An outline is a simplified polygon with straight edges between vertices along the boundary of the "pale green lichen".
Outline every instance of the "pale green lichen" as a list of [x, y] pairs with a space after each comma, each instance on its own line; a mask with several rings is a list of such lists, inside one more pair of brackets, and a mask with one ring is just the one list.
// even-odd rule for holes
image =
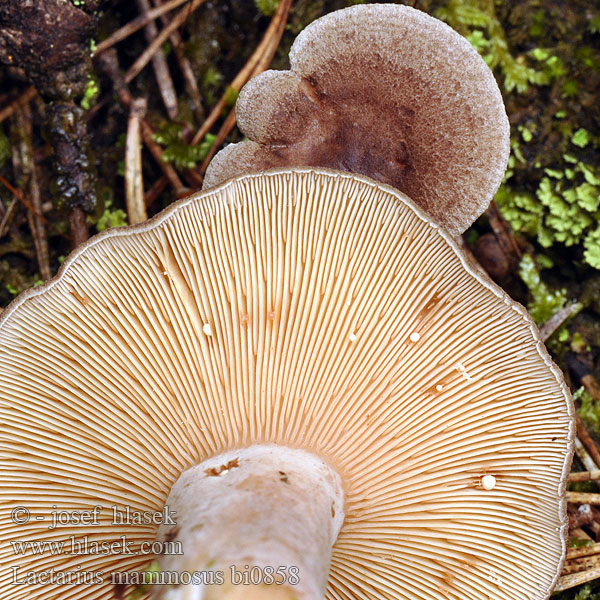
[[[569, 246], [584, 244], [583, 260], [591, 266], [600, 269], [600, 230], [597, 224], [600, 222], [600, 168], [581, 162], [571, 155], [565, 154], [562, 159], [571, 166], [565, 166], [562, 170], [555, 168], [546, 168], [534, 196], [530, 193], [513, 189], [509, 183], [503, 184], [496, 196], [496, 200], [504, 216], [510, 224], [513, 230], [536, 237], [542, 247], [551, 247], [557, 242]], [[580, 142], [584, 136], [579, 136]]]
[[275, 13], [279, 5], [279, 0], [255, 0], [255, 4], [260, 13], [268, 17], [272, 17]]
[[[500, 18], [505, 19], [507, 14], [501, 4], [490, 0], [447, 0], [436, 14], [469, 40], [495, 72], [508, 107], [517, 107], [511, 138], [511, 154], [505, 179], [496, 197], [500, 210], [515, 231], [536, 238], [541, 246], [548, 248], [557, 244], [580, 247], [580, 254], [573, 254], [592, 267], [600, 268], [600, 235], [597, 224], [600, 220], [600, 162], [596, 159], [600, 140], [593, 128], [595, 121], [587, 118], [588, 109], [582, 110], [582, 105], [593, 107], [594, 102], [589, 90], [583, 89], [591, 71], [600, 72], [600, 51], [584, 32], [586, 28], [594, 32], [599, 15], [592, 13], [579, 16], [570, 24], [578, 44], [568, 45], [558, 43], [547, 33], [551, 11], [544, 7], [519, 13], [528, 23], [529, 36], [504, 28]], [[555, 100], [525, 107], [521, 96], [533, 85], [549, 87], [548, 96]], [[540, 94], [531, 94], [532, 98], [541, 98]]]
[[88, 110], [93, 106], [100, 93], [100, 88], [97, 80], [93, 76], [88, 76], [88, 82], [85, 89], [83, 97], [80, 104], [83, 109]]
[[173, 123], [168, 123], [153, 135], [153, 139], [164, 147], [162, 158], [163, 162], [172, 162], [178, 169], [193, 168], [207, 156], [216, 138], [215, 134], [207, 134], [199, 144], [195, 145], [186, 144], [183, 139], [183, 132], [181, 126]]
[[594, 400], [590, 394], [582, 387], [574, 393], [574, 400], [579, 402], [579, 406], [577, 411], [587, 428], [597, 435], [600, 435], [600, 407]]
[[0, 170], [4, 165], [11, 157], [12, 153], [10, 141], [4, 130], [3, 126], [0, 122]]
[[587, 235], [583, 243], [584, 247], [584, 257], [587, 263], [597, 269], [600, 269], [600, 225]]
[[96, 223], [96, 228], [98, 232], [111, 228], [124, 226], [128, 224], [127, 214], [122, 209], [112, 209], [112, 200], [107, 200], [105, 206], [105, 210]]
[[580, 128], [572, 135], [571, 142], [575, 145], [582, 148], [586, 147], [591, 140], [590, 134], [586, 129]]
[[239, 95], [239, 91], [234, 88], [230, 86], [226, 89], [225, 96], [225, 103], [228, 108], [234, 107], [236, 102]]
[[[453, 27], [465, 35], [482, 56], [491, 69], [497, 68], [502, 74], [504, 78], [503, 87], [508, 92], [515, 90], [520, 93], [527, 92], [530, 84], [541, 85], [548, 82], [549, 76], [548, 70], [556, 69], [556, 60], [540, 70], [526, 64], [522, 57], [516, 59], [510, 52], [503, 27], [496, 15], [493, 0], [450, 0], [446, 5], [437, 11], [436, 16], [447, 22]], [[552, 58], [549, 54], [544, 60]]]
[[221, 86], [224, 80], [223, 74], [213, 65], [209, 65], [204, 72], [199, 82], [201, 94], [208, 106], [216, 105], [218, 94], [220, 95]]
[[[598, 600], [599, 596], [595, 594], [591, 596], [591, 589], [589, 585], [587, 585], [580, 589], [580, 591], [575, 595], [573, 600]], [[569, 548], [579, 548], [591, 546], [594, 542], [590, 539], [573, 538], [569, 538], [569, 542], [568, 544]], [[553, 598], [559, 599], [560, 595], [556, 596], [553, 596]]]
[[519, 268], [519, 275], [528, 288], [530, 294], [531, 300], [528, 304], [528, 309], [532, 317], [536, 323], [541, 324], [545, 322], [549, 319], [558, 311], [564, 307], [566, 303], [566, 295], [565, 290], [559, 290], [551, 291], [547, 285], [542, 281], [538, 267], [531, 255], [525, 254], [522, 259]]

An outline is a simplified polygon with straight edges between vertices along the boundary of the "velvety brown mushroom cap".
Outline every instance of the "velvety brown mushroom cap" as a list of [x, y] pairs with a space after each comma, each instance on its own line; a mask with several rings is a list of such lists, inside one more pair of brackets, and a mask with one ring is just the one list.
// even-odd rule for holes
[[509, 154], [509, 126], [500, 92], [489, 68], [470, 43], [444, 23], [408, 6], [386, 4], [357, 6], [331, 13], [312, 23], [297, 38], [290, 52], [291, 71], [268, 71], [251, 80], [242, 90], [236, 106], [239, 128], [252, 140], [230, 147], [215, 157], [206, 175], [205, 189], [243, 172], [254, 172], [274, 167], [312, 165], [363, 174], [396, 187], [408, 195], [454, 235], [465, 230], [486, 208], [502, 180]]
[[[138, 511], [161, 511], [172, 485], [184, 470], [224, 451], [269, 442], [314, 452], [340, 473], [346, 494], [345, 520], [333, 551], [327, 596], [328, 600], [438, 600], [441, 594], [455, 600], [540, 600], [547, 597], [559, 573], [564, 554], [566, 530], [564, 489], [574, 432], [570, 397], [527, 312], [467, 264], [452, 238], [401, 193], [354, 175], [303, 170], [246, 176], [182, 202], [149, 223], [96, 236], [69, 260], [57, 279], [20, 297], [0, 316], [0, 419], [3, 425], [0, 482], [0, 599], [114, 599], [109, 573], [141, 569], [152, 556], [137, 553], [142, 542], [155, 540], [156, 525], [113, 525], [111, 506]], [[8, 540], [62, 541], [87, 536], [89, 542], [119, 540], [125, 534], [134, 553], [16, 555]], [[11, 567], [20, 566], [20, 574], [50, 570], [74, 572], [79, 564], [86, 571], [104, 573], [104, 583], [85, 585], [14, 585]], [[51, 507], [65, 511], [86, 510], [103, 506], [98, 524], [48, 527]], [[31, 510], [31, 521], [16, 525], [10, 512], [20, 505]]]

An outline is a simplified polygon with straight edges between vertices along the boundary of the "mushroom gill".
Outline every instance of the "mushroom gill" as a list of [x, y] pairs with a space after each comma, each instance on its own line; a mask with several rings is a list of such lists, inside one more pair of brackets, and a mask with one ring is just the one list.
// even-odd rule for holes
[[[108, 600], [132, 587], [115, 587], [123, 574], [144, 571], [152, 557], [153, 542], [181, 542], [183, 552], [158, 555], [162, 573], [225, 572], [233, 565], [300, 567], [301, 583], [285, 596], [269, 587], [270, 598], [295, 596], [301, 600], [389, 600], [401, 598], [472, 600], [544, 600], [554, 585], [564, 557], [566, 529], [564, 487], [575, 434], [570, 396], [526, 311], [470, 266], [451, 237], [399, 191], [352, 174], [299, 169], [242, 177], [181, 202], [146, 224], [98, 235], [69, 259], [56, 279], [19, 297], [0, 317], [0, 418], [3, 424], [0, 481], [0, 600]], [[222, 598], [227, 586], [172, 585], [155, 587], [155, 599]], [[115, 522], [114, 514], [179, 512], [178, 528], [167, 522]], [[20, 553], [12, 541], [66, 542], [62, 552]], [[71, 537], [113, 549], [87, 554], [68, 551]], [[74, 522], [69, 516], [99, 506], [97, 522]], [[217, 486], [232, 503], [207, 503], [207, 486]], [[323, 532], [320, 544], [304, 543], [295, 531]], [[297, 508], [312, 488], [320, 499], [303, 512]], [[258, 590], [251, 585], [233, 590], [246, 599]], [[262, 451], [274, 456], [268, 475], [263, 470]], [[52, 511], [60, 511], [68, 517], [52, 529]], [[283, 555], [277, 549], [286, 535], [294, 540]], [[190, 479], [199, 491], [184, 494]], [[86, 572], [99, 579], [76, 582]], [[205, 540], [202, 525], [214, 532]]]

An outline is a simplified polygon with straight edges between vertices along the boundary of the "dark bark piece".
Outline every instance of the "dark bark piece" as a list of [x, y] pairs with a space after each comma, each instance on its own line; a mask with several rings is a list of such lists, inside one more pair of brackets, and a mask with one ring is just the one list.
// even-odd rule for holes
[[[96, 202], [95, 171], [90, 149], [85, 112], [78, 104], [90, 82], [89, 76], [92, 71], [90, 47], [90, 40], [95, 30], [98, 10], [103, 0], [82, 0], [76, 4], [65, 0], [0, 0], [0, 62], [21, 68], [49, 105], [47, 112], [47, 136], [54, 149], [55, 158], [57, 206], [71, 211], [78, 207], [86, 211], [92, 211]], [[83, 229], [72, 230], [73, 239], [81, 239]]]
[[57, 193], [56, 193], [58, 209], [71, 209], [77, 206], [89, 212], [94, 209], [96, 198], [95, 185], [96, 181], [93, 154], [90, 147], [84, 110], [74, 104], [66, 102], [55, 102], [47, 108], [48, 125], [55, 154], [55, 165]]
[[94, 30], [95, 20], [92, 15], [64, 0], [24, 0], [17, 2], [13, 0], [0, 0], [0, 62], [10, 65], [17, 65], [24, 69], [31, 80], [42, 95], [63, 99], [74, 98], [83, 93], [87, 82], [87, 74], [91, 69], [89, 46], [89, 40]]

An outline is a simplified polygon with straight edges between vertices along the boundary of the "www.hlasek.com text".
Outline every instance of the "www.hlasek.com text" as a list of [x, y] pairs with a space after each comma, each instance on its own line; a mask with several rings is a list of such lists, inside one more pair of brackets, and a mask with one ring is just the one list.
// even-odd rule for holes
[[132, 540], [128, 540], [126, 535], [122, 535], [116, 540], [94, 540], [87, 536], [80, 537], [70, 536], [65, 540], [13, 540], [9, 542], [15, 555], [35, 555], [39, 556], [46, 555], [77, 555], [81, 556], [88, 555], [184, 555], [182, 541], [145, 541], [140, 543]]

